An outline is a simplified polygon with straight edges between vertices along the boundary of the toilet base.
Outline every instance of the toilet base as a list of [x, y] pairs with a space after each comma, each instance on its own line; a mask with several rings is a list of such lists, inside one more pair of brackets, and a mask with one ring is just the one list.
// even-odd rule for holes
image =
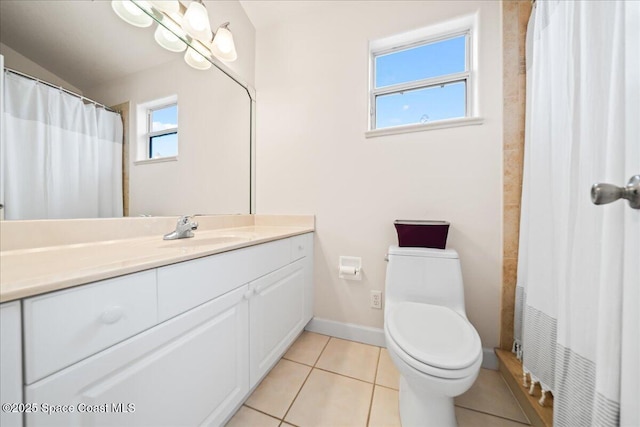
[[442, 395], [435, 395], [424, 390], [420, 390], [419, 387], [412, 387], [402, 375], [400, 379], [399, 400], [399, 409], [402, 427], [422, 427], [427, 426], [456, 427], [457, 425], [454, 408], [454, 398]]

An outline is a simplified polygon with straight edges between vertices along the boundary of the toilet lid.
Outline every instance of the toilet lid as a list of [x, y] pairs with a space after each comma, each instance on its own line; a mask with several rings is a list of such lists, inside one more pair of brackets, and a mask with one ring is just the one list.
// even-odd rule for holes
[[481, 351], [480, 339], [474, 327], [464, 318], [450, 308], [422, 303], [405, 302], [398, 305], [390, 314], [387, 324], [390, 333], [396, 343], [411, 357], [427, 365], [445, 369], [462, 369], [468, 367], [478, 359]]

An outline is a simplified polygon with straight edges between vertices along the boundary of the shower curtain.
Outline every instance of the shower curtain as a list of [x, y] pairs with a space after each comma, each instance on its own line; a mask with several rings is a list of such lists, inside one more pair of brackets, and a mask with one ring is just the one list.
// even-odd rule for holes
[[[638, 424], [638, 334], [638, 288], [640, 284], [640, 210], [631, 210], [623, 200], [602, 207], [591, 204], [589, 190], [595, 182], [607, 182], [623, 186], [632, 175], [640, 173], [640, 101], [638, 57], [640, 53], [640, 2], [612, 1], [550, 1], [538, 0], [530, 18], [527, 36], [527, 91], [525, 151], [515, 324], [515, 349], [531, 379], [554, 393], [554, 424], [576, 426]], [[633, 295], [636, 301], [623, 301]]]
[[6, 219], [43, 219], [123, 216], [122, 170], [122, 122], [119, 115], [91, 104], [86, 104], [79, 98], [52, 87], [7, 71], [4, 76], [2, 143], [2, 170], [1, 183], [4, 200]]

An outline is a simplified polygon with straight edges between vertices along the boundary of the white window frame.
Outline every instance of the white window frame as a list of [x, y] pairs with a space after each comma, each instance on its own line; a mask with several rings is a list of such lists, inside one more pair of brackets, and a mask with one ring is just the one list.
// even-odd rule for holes
[[[179, 122], [178, 127], [160, 131], [151, 132], [151, 112], [160, 109], [165, 108], [171, 105], [178, 105], [178, 95], [172, 95], [166, 97], [138, 104], [136, 108], [136, 132], [137, 136], [136, 151], [136, 158], [134, 165], [140, 165], [144, 164], [165, 162], [178, 160], [178, 156], [171, 156], [155, 158], [150, 158], [149, 154], [151, 137], [169, 133], [178, 132]], [[178, 155], [180, 151], [179, 147], [180, 143], [178, 138]]]
[[[475, 94], [474, 45], [475, 16], [468, 16], [434, 26], [429, 27], [371, 42], [369, 49], [370, 69], [368, 130], [365, 134], [366, 138], [394, 134], [452, 127], [482, 124], [483, 120], [476, 115], [474, 98]], [[376, 128], [376, 98], [380, 96], [412, 90], [423, 89], [458, 82], [465, 82], [465, 117], [438, 120], [422, 124], [411, 124], [380, 128]], [[383, 55], [402, 51], [458, 37], [465, 35], [465, 71], [451, 74], [396, 84], [379, 88], [375, 88], [376, 76], [376, 58]]]
[[[151, 156], [151, 150], [152, 138], [160, 136], [167, 135], [175, 133], [178, 134], [178, 126], [157, 131], [152, 131], [153, 121], [153, 112], [159, 110], [176, 105], [176, 111], [178, 111], [178, 106], [177, 102], [171, 102], [167, 104], [156, 106], [147, 110], [147, 124], [146, 147], [146, 159], [153, 160], [177, 156], [166, 156], [155, 158]], [[178, 146], [179, 144], [179, 138], [178, 140]]]

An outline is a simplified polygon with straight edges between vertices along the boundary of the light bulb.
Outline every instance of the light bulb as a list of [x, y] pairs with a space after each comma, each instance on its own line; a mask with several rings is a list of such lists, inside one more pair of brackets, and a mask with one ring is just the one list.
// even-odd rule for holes
[[215, 40], [217, 46], [221, 52], [225, 53], [229, 53], [234, 48], [234, 44], [232, 35], [230, 31], [226, 28], [219, 28], [216, 33]]
[[158, 25], [154, 34], [154, 38], [159, 45], [166, 49], [170, 51], [177, 52], [181, 52], [185, 50], [187, 46], [185, 42], [183, 41], [171, 31], [159, 24]]
[[180, 12], [180, 5], [178, 0], [150, 0], [151, 4], [159, 10], [168, 14], [174, 14]]
[[211, 68], [211, 63], [201, 52], [205, 52], [206, 48], [196, 41], [194, 41], [192, 45], [201, 48], [197, 50], [193, 47], [189, 47], [186, 52], [184, 58], [186, 63], [190, 66], [196, 69], [201, 70], [205, 70]]
[[[149, 27], [154, 20], [144, 12], [130, 0], [112, 0], [111, 4], [114, 11], [118, 16], [126, 22], [137, 27]], [[145, 6], [147, 2], [138, 2], [141, 6]]]
[[207, 11], [203, 4], [193, 0], [189, 5], [182, 21], [182, 26], [185, 31], [193, 37], [206, 43], [211, 42], [211, 29]]
[[237, 58], [237, 53], [236, 51], [232, 33], [227, 27], [230, 23], [225, 23], [220, 26], [216, 32], [211, 47], [211, 52], [218, 58], [224, 61], [229, 62], [235, 61]]

